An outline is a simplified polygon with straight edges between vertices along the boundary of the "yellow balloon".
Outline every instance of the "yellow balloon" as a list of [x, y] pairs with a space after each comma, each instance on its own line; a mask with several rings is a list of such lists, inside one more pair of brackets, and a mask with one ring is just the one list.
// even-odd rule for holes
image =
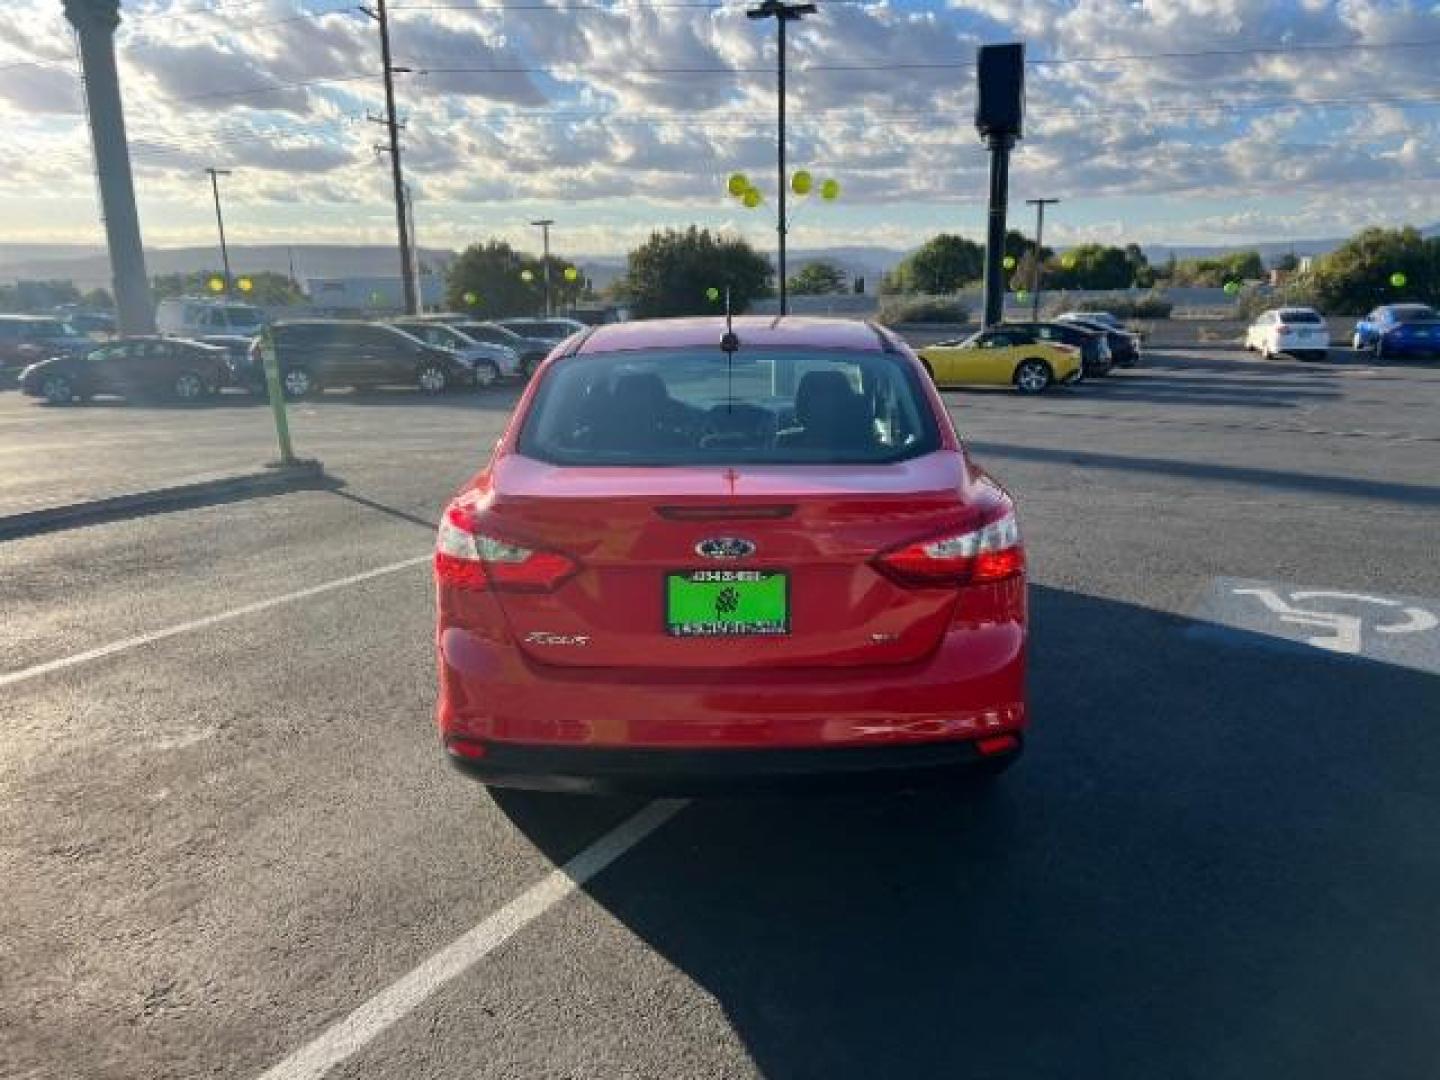
[[1005, 270], [1013, 270], [1017, 264], [1016, 259], [1012, 256], [1007, 255], [1002, 260], [1002, 265]]
[[803, 196], [808, 194], [812, 190], [813, 184], [813, 179], [811, 174], [805, 170], [801, 170], [796, 172], [792, 178], [791, 186], [794, 193]]
[[761, 204], [762, 198], [758, 190], [751, 188], [743, 196], [743, 205], [748, 208], [756, 208]]
[[579, 274], [577, 268], [568, 265], [563, 272], [564, 279], [569, 282], [574, 282], [578, 280]]
[[827, 201], [833, 201], [839, 197], [840, 191], [840, 185], [838, 181], [833, 179], [826, 179], [821, 186], [821, 197]]
[[222, 292], [225, 288], [225, 283], [224, 279], [218, 276], [212, 276], [207, 283], [209, 289], [214, 292]]
[[532, 271], [528, 269], [523, 269], [520, 276], [523, 282], [528, 283], [534, 281], [534, 275]]
[[727, 184], [727, 189], [730, 195], [736, 197], [743, 197], [746, 192], [750, 187], [750, 183], [747, 177], [742, 173], [737, 172], [730, 175]]
[[1076, 259], [1074, 255], [1067, 253], [1061, 260], [1063, 268], [1068, 269], [1073, 269], [1076, 265]]
[[253, 281], [247, 277], [240, 277], [237, 282], [237, 286], [240, 291], [248, 293], [253, 290]]

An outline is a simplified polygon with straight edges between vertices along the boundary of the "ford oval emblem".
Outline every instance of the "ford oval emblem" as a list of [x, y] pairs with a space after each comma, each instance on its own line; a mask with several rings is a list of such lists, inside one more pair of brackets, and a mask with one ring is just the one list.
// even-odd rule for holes
[[707, 538], [696, 543], [695, 550], [699, 556], [714, 559], [737, 559], [754, 555], [757, 549], [754, 543], [745, 539], [729, 537]]

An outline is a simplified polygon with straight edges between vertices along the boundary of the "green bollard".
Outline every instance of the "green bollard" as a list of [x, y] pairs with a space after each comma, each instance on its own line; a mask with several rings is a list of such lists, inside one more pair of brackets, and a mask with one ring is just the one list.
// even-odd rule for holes
[[260, 346], [268, 398], [274, 420], [280, 451], [280, 467], [288, 467], [299, 464], [293, 453], [283, 390], [281, 385], [277, 354], [272, 333], [268, 327], [261, 333]]

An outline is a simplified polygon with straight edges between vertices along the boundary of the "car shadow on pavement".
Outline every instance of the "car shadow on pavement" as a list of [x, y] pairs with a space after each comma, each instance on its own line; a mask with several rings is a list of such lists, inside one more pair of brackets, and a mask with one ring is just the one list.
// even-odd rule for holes
[[[585, 888], [591, 898], [716, 1002], [760, 1074], [773, 1078], [981, 1077], [1411, 1077], [1435, 1074], [1434, 1003], [1440, 999], [1440, 844], [1440, 679], [1119, 602], [1046, 587], [1033, 587], [1032, 738], [1027, 756], [990, 792], [700, 801]], [[587, 803], [563, 798], [571, 824], [544, 799], [497, 800], [541, 848], [562, 859]], [[690, 1047], [694, 1008], [679, 1000], [648, 1037]], [[618, 978], [628, 969], [611, 953], [590, 960]]]
[[1304, 473], [1255, 467], [1228, 465], [1068, 449], [1053, 449], [980, 440], [967, 441], [967, 448], [982, 460], [1018, 460], [1050, 464], [1069, 464], [1086, 468], [1160, 475], [1186, 479], [1255, 486], [1311, 494], [1351, 497], [1420, 506], [1440, 506], [1440, 486]]

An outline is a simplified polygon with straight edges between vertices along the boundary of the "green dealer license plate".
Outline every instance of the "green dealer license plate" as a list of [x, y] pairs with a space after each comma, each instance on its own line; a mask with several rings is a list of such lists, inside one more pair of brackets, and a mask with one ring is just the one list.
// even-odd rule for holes
[[669, 635], [685, 637], [760, 635], [781, 635], [789, 633], [789, 577], [785, 572], [748, 570], [695, 570], [666, 574], [666, 630]]

